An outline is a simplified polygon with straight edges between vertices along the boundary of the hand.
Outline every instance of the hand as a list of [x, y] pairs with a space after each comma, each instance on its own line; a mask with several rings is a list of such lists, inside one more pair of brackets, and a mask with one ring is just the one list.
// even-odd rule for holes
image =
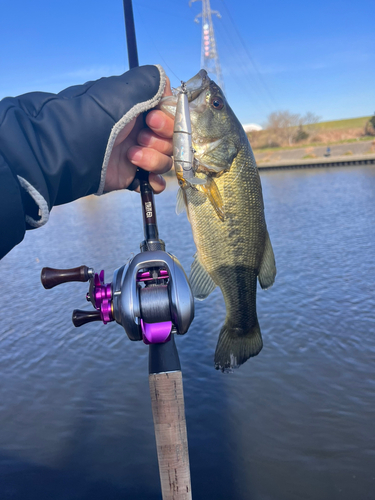
[[[173, 166], [172, 153], [173, 149], [172, 144], [174, 120], [160, 110], [151, 110], [146, 117], [146, 128], [142, 114], [133, 120], [118, 134], [112, 150], [107, 169], [104, 190], [106, 192], [123, 189], [129, 186], [135, 177], [137, 166], [149, 172], [149, 182], [155, 193], [160, 193], [165, 189], [166, 183], [161, 174], [166, 173]], [[163, 96], [172, 95], [168, 77]]]

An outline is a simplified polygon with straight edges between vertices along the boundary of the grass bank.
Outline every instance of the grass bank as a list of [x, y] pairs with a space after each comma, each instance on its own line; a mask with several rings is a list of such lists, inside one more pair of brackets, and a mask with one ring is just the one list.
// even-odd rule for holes
[[332, 121], [320, 122], [315, 125], [320, 130], [330, 130], [347, 129], [360, 128], [364, 129], [366, 124], [372, 116], [366, 116], [368, 117], [363, 117]]
[[373, 136], [366, 135], [365, 127], [371, 116], [349, 119], [321, 122], [303, 128], [308, 135], [303, 141], [294, 142], [290, 145], [274, 130], [268, 130], [254, 131], [248, 134], [254, 153], [273, 151], [291, 150], [292, 149], [350, 143], [358, 141], [363, 141], [375, 139]]

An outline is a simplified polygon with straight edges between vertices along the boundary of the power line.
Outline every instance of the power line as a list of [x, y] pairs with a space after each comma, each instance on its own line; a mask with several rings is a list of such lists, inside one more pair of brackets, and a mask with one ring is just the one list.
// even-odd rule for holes
[[274, 106], [279, 107], [274, 97], [270, 91], [263, 77], [250, 53], [250, 52], [235, 23], [234, 22], [229, 10], [224, 0], [221, 0], [234, 29], [241, 44], [249, 60], [252, 65], [261, 84], [265, 92], [270, 100]]
[[264, 91], [257, 79], [248, 78], [248, 67], [243, 57], [241, 57], [233, 40], [233, 37], [224, 22], [219, 29], [223, 30], [222, 34], [225, 39], [223, 41], [230, 52], [231, 62], [236, 64], [236, 66], [245, 77], [240, 79], [236, 78], [236, 74], [232, 79], [242, 94], [246, 89], [251, 95], [256, 95], [252, 100], [253, 106], [259, 109], [261, 108], [265, 111], [273, 111], [274, 108], [270, 106], [269, 99], [264, 100]]

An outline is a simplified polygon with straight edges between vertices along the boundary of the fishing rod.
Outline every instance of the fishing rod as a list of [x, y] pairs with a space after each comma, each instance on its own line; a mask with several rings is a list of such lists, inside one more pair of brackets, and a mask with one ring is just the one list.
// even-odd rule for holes
[[[149, 352], [149, 382], [159, 467], [161, 485], [163, 500], [191, 499], [191, 484], [183, 389], [181, 368], [178, 354], [173, 335], [165, 343], [150, 343]], [[141, 245], [141, 252], [150, 251], [165, 251], [165, 244], [158, 236], [158, 232], [153, 191], [148, 181], [148, 173], [139, 168], [137, 174], [140, 184], [145, 241]], [[132, 0], [123, 0], [129, 68], [139, 67]], [[194, 301], [190, 291], [189, 304], [187, 308], [189, 326], [194, 316]], [[153, 296], [154, 306], [158, 305], [159, 298]], [[156, 289], [156, 293], [160, 293], [160, 289]], [[168, 324], [166, 330], [171, 330]], [[179, 302], [183, 297], [179, 295]]]
[[[49, 289], [66, 282], [89, 282], [89, 290], [85, 297], [92, 304], [94, 311], [74, 310], [72, 317], [73, 323], [77, 328], [94, 321], [101, 321], [105, 324], [116, 320], [123, 328], [131, 341], [142, 341], [149, 346], [149, 382], [158, 458], [162, 495], [163, 500], [191, 500], [191, 483], [181, 366], [174, 338], [174, 334], [185, 334], [194, 318], [194, 299], [185, 273], [177, 258], [165, 251], [165, 243], [159, 237], [153, 191], [148, 181], [148, 172], [138, 168], [136, 177], [130, 188], [140, 187], [143, 222], [144, 239], [140, 245], [141, 252], [114, 272], [112, 282], [106, 284], [103, 270], [96, 274], [94, 269], [85, 265], [70, 269], [55, 269], [46, 267], [42, 269], [41, 280], [44, 287]], [[133, 12], [131, 0], [123, 0], [129, 63], [130, 69], [138, 66], [138, 59]], [[180, 134], [178, 123], [175, 127], [177, 134], [177, 143], [180, 136], [186, 142], [186, 133]], [[186, 127], [185, 120], [182, 127]]]

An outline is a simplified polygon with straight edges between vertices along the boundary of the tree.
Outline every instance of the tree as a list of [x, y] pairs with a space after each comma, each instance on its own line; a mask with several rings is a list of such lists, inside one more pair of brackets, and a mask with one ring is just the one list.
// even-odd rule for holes
[[300, 115], [296, 114], [293, 114], [288, 111], [277, 111], [270, 114], [267, 121], [266, 128], [272, 132], [279, 138], [283, 141], [287, 141], [291, 145], [293, 137], [295, 130], [294, 128], [298, 126], [299, 122]]
[[316, 128], [316, 124], [320, 122], [321, 118], [321, 117], [311, 112], [307, 112], [301, 119], [301, 127], [304, 127], [304, 130], [311, 134], [312, 131]]
[[290, 112], [286, 110], [284, 111], [278, 111], [271, 113], [268, 117], [266, 125], [266, 129], [270, 130], [278, 138], [290, 145], [295, 141], [306, 139], [314, 125], [319, 122], [320, 118], [316, 115], [314, 113], [308, 112], [304, 115], [290, 113]]
[[375, 136], [375, 112], [374, 114], [365, 125], [365, 134], [371, 136]]

